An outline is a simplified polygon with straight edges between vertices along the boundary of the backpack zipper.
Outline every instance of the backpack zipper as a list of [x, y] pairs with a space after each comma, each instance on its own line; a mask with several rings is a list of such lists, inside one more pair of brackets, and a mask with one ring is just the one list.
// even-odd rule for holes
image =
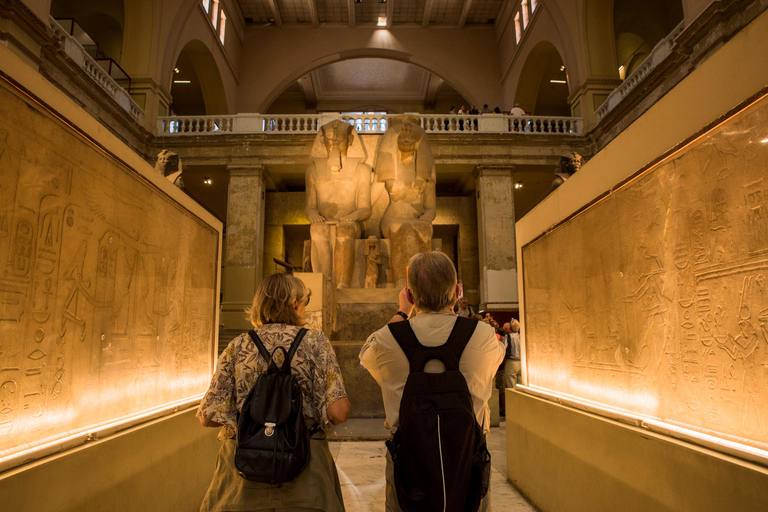
[[446, 494], [446, 487], [444, 471], [444, 465], [443, 458], [441, 437], [440, 418], [440, 414], [438, 414], [437, 417], [438, 439], [440, 455], [441, 470], [443, 493], [443, 504], [444, 502], [443, 512], [445, 512], [447, 507]]

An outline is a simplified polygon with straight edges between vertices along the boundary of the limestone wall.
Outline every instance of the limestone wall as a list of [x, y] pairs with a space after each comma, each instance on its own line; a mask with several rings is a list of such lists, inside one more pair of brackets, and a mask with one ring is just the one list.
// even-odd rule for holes
[[0, 80], [0, 322], [0, 468], [9, 467], [17, 454], [53, 440], [76, 439], [107, 425], [138, 420], [172, 404], [193, 400], [204, 392], [213, 369], [216, 338], [220, 224], [118, 141], [50, 84], [4, 50], [0, 52], [0, 64], [21, 86]]

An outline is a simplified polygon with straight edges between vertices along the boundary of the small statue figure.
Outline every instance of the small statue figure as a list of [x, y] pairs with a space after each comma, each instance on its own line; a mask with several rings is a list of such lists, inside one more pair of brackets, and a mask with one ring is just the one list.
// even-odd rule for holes
[[381, 259], [380, 242], [376, 236], [369, 236], [364, 250], [364, 255], [366, 258], [367, 263], [365, 283], [365, 288], [377, 288], [377, 286], [379, 275], [379, 264], [381, 264]]
[[[335, 272], [336, 279], [335, 286], [348, 289], [353, 275], [355, 254], [355, 240], [360, 238], [362, 231], [361, 222], [369, 218], [371, 213], [371, 167], [364, 163], [366, 159], [365, 150], [353, 126], [341, 120], [337, 120], [322, 126], [315, 140], [311, 154], [313, 160], [306, 172], [306, 216], [310, 222], [311, 250], [311, 264], [315, 272], [320, 272], [329, 277]], [[331, 228], [334, 224], [336, 228], [334, 248], [331, 247]]]
[[185, 190], [182, 175], [182, 165], [180, 157], [175, 153], [168, 150], [162, 150], [159, 154], [154, 168], [165, 177], [180, 189]]
[[415, 253], [431, 251], [432, 223], [436, 215], [436, 198], [435, 167], [426, 133], [414, 116], [403, 115], [392, 119], [389, 126], [381, 141], [376, 163], [377, 179], [384, 182], [389, 195], [390, 202], [382, 217], [381, 226], [383, 236], [391, 240], [390, 268], [392, 269], [396, 287], [403, 287], [406, 283], [405, 268], [409, 260]]

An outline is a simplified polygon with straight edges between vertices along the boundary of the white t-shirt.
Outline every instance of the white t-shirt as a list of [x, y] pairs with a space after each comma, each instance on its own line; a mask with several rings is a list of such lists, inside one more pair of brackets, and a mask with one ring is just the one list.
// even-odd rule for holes
[[[492, 394], [492, 386], [495, 374], [505, 355], [505, 343], [497, 339], [494, 329], [490, 325], [479, 322], [459, 361], [459, 369], [465, 378], [471, 395], [477, 420], [487, 435], [490, 425], [490, 410], [487, 402]], [[399, 408], [403, 391], [410, 369], [407, 357], [397, 343], [386, 325], [371, 335], [362, 348], [360, 354], [361, 364], [366, 368], [381, 387], [385, 411], [387, 428], [396, 429], [399, 424]], [[443, 345], [447, 340], [457, 318], [453, 313], [432, 313], [422, 312], [410, 319], [412, 329], [422, 345], [430, 347]], [[441, 362], [433, 360], [426, 364], [425, 371], [431, 373], [440, 373], [444, 368]]]

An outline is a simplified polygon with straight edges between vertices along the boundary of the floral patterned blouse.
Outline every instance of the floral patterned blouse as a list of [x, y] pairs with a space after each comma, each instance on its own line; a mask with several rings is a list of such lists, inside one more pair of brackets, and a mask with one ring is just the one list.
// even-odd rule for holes
[[[200, 405], [196, 415], [224, 425], [218, 436], [221, 441], [235, 437], [238, 413], [251, 389], [259, 376], [267, 371], [267, 363], [260, 355], [256, 346], [248, 334], [244, 333], [234, 339], [221, 354], [209, 388]], [[335, 353], [327, 336], [322, 331], [308, 330], [291, 362], [292, 371], [297, 375], [303, 398], [304, 418], [316, 421], [327, 432], [333, 427], [327, 416], [327, 405], [347, 396]], [[283, 324], [267, 324], [255, 330], [269, 354], [279, 345], [287, 351], [301, 327]], [[278, 367], [283, 361], [283, 352], [278, 350], [275, 357]]]

